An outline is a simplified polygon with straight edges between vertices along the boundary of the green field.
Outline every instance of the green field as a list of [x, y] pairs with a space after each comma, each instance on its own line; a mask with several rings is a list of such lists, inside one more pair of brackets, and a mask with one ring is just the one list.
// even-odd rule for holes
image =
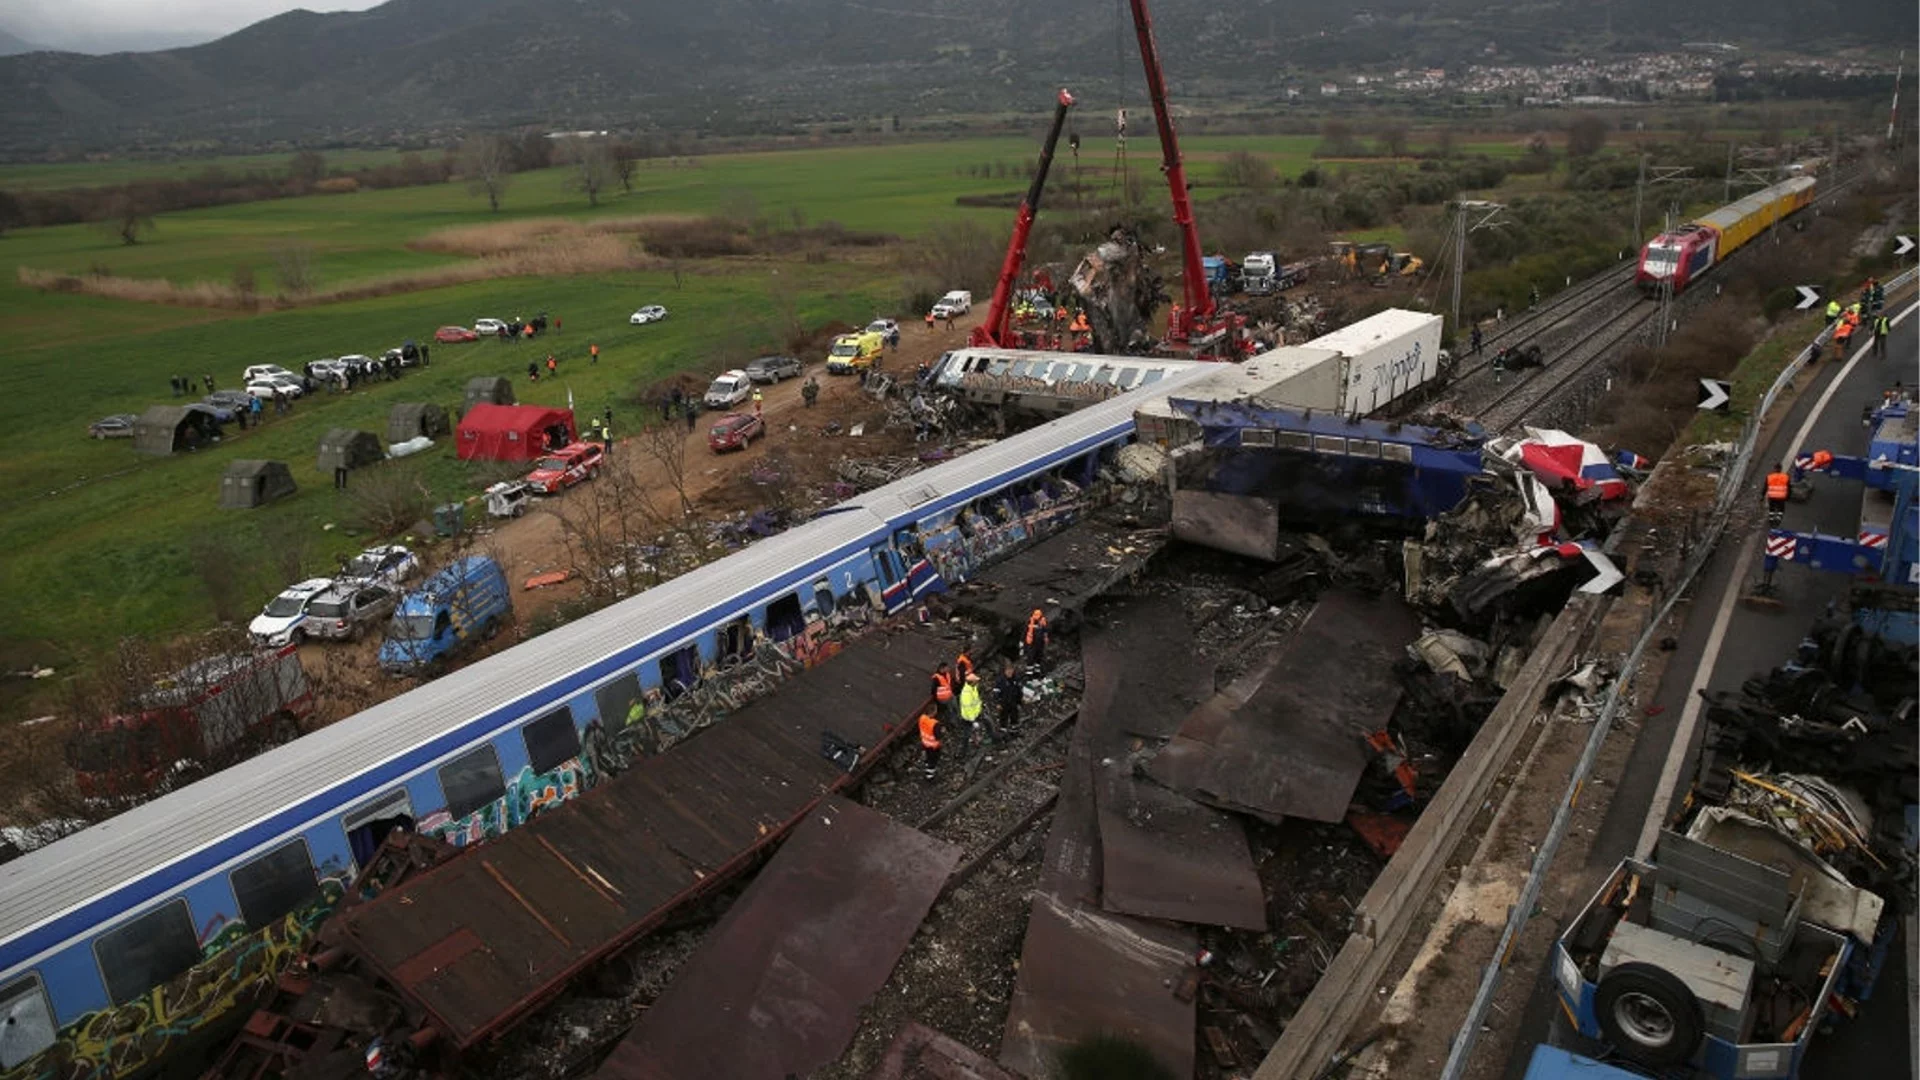
[[[570, 387], [581, 409], [615, 408], [617, 425], [631, 421], [633, 390], [677, 369], [717, 370], [779, 340], [770, 302], [777, 269], [808, 325], [896, 313], [900, 276], [885, 253], [862, 248], [821, 262], [762, 258], [687, 261], [679, 278], [665, 270], [550, 278], [510, 278], [324, 306], [257, 313], [142, 304], [28, 289], [17, 281], [16, 267], [223, 282], [245, 264], [271, 294], [275, 253], [293, 243], [311, 248], [321, 288], [456, 258], [408, 250], [408, 242], [440, 228], [526, 218], [756, 211], [780, 226], [829, 222], [911, 238], [940, 222], [968, 216], [999, 233], [1010, 219], [1007, 210], [961, 208], [955, 198], [1020, 191], [1036, 137], [718, 155], [642, 165], [630, 194], [613, 193], [595, 210], [568, 188], [565, 168], [515, 176], [499, 216], [457, 184], [286, 199], [162, 215], [136, 247], [87, 225], [27, 230], [0, 236], [0, 325], [6, 326], [6, 364], [0, 367], [0, 552], [0, 659], [84, 660], [126, 634], [166, 635], [209, 623], [213, 609], [195, 564], [213, 535], [233, 551], [233, 572], [258, 599], [282, 582], [287, 547], [304, 547], [315, 570], [357, 543], [340, 530], [348, 509], [314, 465], [314, 445], [331, 426], [383, 430], [387, 409], [402, 400], [456, 401], [471, 375], [512, 375], [525, 400], [562, 404]], [[222, 387], [236, 387], [245, 364], [270, 362], [296, 369], [308, 359], [378, 351], [443, 325], [542, 309], [564, 319], [565, 334], [530, 347], [484, 343], [435, 347], [432, 368], [351, 395], [310, 398], [294, 414], [199, 453], [156, 459], [135, 455], [128, 441], [97, 442], [82, 437], [88, 421], [169, 401], [168, 376], [212, 374]], [[303, 490], [292, 500], [252, 513], [216, 510], [217, 476], [235, 458], [289, 461]], [[1247, 150], [1267, 157], [1282, 176], [1308, 168], [1316, 137], [1193, 138], [1189, 152], [1201, 186], [1228, 152]], [[0, 168], [0, 183], [107, 184], [145, 166], [135, 163]], [[471, 494], [480, 478], [440, 446], [417, 459], [436, 499]], [[529, 354], [564, 356], [563, 380], [529, 386], [523, 378]], [[658, 327], [629, 328], [626, 315], [649, 301], [667, 304], [674, 315]], [[1150, 142], [1135, 141], [1131, 164], [1151, 179], [1158, 161]], [[1089, 139], [1081, 154], [1086, 170], [1108, 168], [1113, 152]], [[1463, 143], [1462, 152], [1500, 152], [1505, 143]], [[602, 344], [600, 365], [585, 365], [588, 341]], [[192, 172], [205, 161], [169, 165]]]
[[[236, 174], [257, 170], [274, 174], [285, 174], [291, 154], [253, 154], [159, 159], [135, 158], [81, 162], [38, 164], [0, 164], [0, 190], [42, 190], [113, 185], [136, 180], [188, 179], [212, 167]], [[323, 153], [329, 169], [347, 171], [399, 162], [403, 153], [395, 150], [338, 150]]]

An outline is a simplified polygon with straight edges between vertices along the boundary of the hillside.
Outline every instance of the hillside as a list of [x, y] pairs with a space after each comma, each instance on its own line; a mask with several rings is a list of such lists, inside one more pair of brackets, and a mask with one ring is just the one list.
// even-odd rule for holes
[[0, 27], [0, 57], [10, 56], [33, 51], [40, 47]]
[[[799, 120], [1036, 109], [1056, 84], [1111, 93], [1118, 78], [1136, 103], [1141, 91], [1130, 26], [1118, 25], [1112, 0], [1059, 0], [1044, 6], [1000, 0], [922, 0], [886, 6], [850, 0], [710, 0], [697, 6], [658, 0], [392, 0], [365, 12], [288, 12], [208, 44], [159, 52], [91, 56], [46, 52], [0, 58], [0, 151], [177, 140], [376, 139], [522, 124], [768, 130]], [[1229, 6], [1194, 0], [1155, 0], [1154, 18], [1177, 93], [1187, 101], [1270, 98], [1287, 75], [1373, 65], [1456, 65], [1471, 59], [1535, 61], [1610, 51], [1648, 51], [1685, 39], [1793, 46], [1806, 25], [1842, 27], [1821, 32], [1823, 46], [1913, 37], [1916, 11], [1908, 0], [1790, 6], [1783, 0], [1705, 0], [1688, 6], [1629, 0], [1606, 5], [1574, 0], [1385, 0], [1362, 9], [1332, 0], [1248, 0]]]

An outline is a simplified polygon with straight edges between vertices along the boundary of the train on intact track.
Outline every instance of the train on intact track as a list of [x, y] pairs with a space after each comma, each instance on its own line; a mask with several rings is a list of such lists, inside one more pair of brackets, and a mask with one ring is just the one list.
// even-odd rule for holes
[[8, 1080], [124, 1077], [147, 1072], [233, 1021], [300, 950], [388, 831], [400, 826], [461, 845], [494, 836], [591, 787], [602, 771], [597, 749], [641, 733], [640, 752], [657, 752], [698, 727], [670, 728], [675, 702], [767, 646], [793, 651], [819, 627], [895, 612], [1076, 519], [1087, 487], [1134, 435], [1133, 413], [1142, 400], [1171, 393], [1212, 369], [1168, 367], [1162, 379], [854, 498], [782, 533], [0, 866], [0, 1068]]
[[1673, 293], [1682, 292], [1697, 279], [1774, 224], [1807, 206], [1814, 198], [1818, 180], [1812, 175], [1796, 175], [1726, 205], [1677, 229], [1660, 234], [1647, 243], [1639, 257], [1635, 280], [1643, 292], [1651, 294], [1670, 284]]

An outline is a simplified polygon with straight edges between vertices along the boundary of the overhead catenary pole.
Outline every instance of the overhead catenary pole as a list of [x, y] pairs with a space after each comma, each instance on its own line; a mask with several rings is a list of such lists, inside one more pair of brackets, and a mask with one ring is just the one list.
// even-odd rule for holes
[[1635, 190], [1634, 218], [1632, 246], [1637, 249], [1643, 240], [1642, 225], [1642, 206], [1644, 189], [1646, 184], [1647, 156], [1644, 151], [1639, 155], [1638, 174]]

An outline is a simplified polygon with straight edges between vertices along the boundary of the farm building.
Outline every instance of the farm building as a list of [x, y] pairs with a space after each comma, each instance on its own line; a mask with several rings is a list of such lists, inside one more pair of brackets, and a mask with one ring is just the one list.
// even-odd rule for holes
[[395, 405], [390, 411], [386, 431], [386, 442], [399, 443], [422, 436], [437, 438], [451, 433], [452, 425], [446, 409], [438, 404], [413, 402]]
[[459, 459], [518, 461], [534, 460], [550, 450], [574, 441], [577, 437], [573, 413], [567, 409], [527, 405], [503, 405], [482, 403], [474, 405], [467, 410], [456, 432]]
[[354, 469], [383, 460], [386, 454], [383, 445], [374, 433], [346, 428], [332, 428], [321, 440], [318, 447], [317, 466], [321, 472], [329, 474], [339, 468]]
[[266, 460], [241, 459], [230, 463], [221, 479], [220, 508], [238, 509], [255, 508], [295, 493], [296, 485], [286, 463]]

